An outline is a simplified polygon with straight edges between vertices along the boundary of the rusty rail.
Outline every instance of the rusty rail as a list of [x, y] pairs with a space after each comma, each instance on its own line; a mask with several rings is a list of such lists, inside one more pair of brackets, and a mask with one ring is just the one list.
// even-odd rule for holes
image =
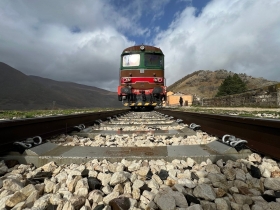
[[115, 115], [121, 114], [127, 112], [128, 110], [121, 109], [123, 110], [106, 111], [104, 112], [98, 112], [79, 114], [68, 115], [45, 117], [40, 118], [24, 119], [14, 120], [0, 121], [0, 145], [1, 147], [0, 152], [6, 152], [12, 145], [16, 141], [22, 141], [28, 138], [36, 136], [40, 136], [43, 138], [51, 137], [51, 136], [59, 134], [67, 133], [73, 130], [74, 126], [78, 126], [80, 124], [89, 125], [93, 125], [94, 121], [99, 119], [104, 120], [108, 117]]
[[280, 159], [280, 120], [262, 119], [258, 118], [240, 117], [233, 116], [217, 115], [187, 112], [166, 110], [164, 109], [157, 110], [161, 113], [172, 116], [176, 118], [181, 119], [187, 124], [194, 123], [200, 125], [202, 130], [208, 133], [216, 136], [220, 138], [225, 134], [229, 134], [248, 141], [248, 147], [262, 154], [270, 156], [277, 159]]

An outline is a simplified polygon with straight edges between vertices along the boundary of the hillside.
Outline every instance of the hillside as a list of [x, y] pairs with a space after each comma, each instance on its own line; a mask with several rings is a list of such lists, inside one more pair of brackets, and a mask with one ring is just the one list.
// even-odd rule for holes
[[60, 108], [64, 109], [69, 108], [79, 108], [102, 107], [122, 107], [121, 103], [117, 99], [117, 94], [109, 91], [94, 87], [68, 82], [61, 82], [39, 77], [35, 76], [28, 76], [17, 70], [5, 64], [0, 62], [0, 110], [20, 110], [41, 109]]
[[[205, 97], [210, 98], [215, 96], [217, 92], [219, 87], [225, 78], [230, 75], [234, 74], [233, 72], [221, 69], [223, 70], [209, 71], [211, 70], [202, 70], [196, 71], [186, 76], [174, 83], [168, 87], [168, 91], [179, 92], [186, 94], [191, 94], [195, 95], [200, 98]], [[277, 81], [270, 81], [263, 78], [255, 78], [242, 73], [243, 74], [238, 74], [241, 79], [246, 82], [248, 90], [250, 89], [254, 89], [278, 83]]]

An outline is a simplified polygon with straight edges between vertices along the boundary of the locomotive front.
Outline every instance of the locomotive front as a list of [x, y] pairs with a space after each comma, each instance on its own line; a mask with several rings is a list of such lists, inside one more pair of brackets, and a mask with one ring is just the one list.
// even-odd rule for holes
[[120, 72], [120, 82], [118, 88], [118, 99], [123, 102], [124, 106], [129, 106], [133, 109], [136, 108], [147, 107], [152, 109], [156, 106], [161, 106], [164, 100], [166, 102], [166, 90], [164, 74], [164, 55], [160, 49], [156, 47], [145, 45], [140, 45], [138, 46], [134, 46], [124, 49], [121, 55]]

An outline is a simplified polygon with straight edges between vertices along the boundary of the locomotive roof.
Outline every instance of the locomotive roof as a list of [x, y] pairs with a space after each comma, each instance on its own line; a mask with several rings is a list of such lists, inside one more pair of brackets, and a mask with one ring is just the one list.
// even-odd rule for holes
[[123, 50], [123, 53], [125, 53], [125, 51], [131, 51], [129, 52], [137, 51], [141, 51], [140, 46], [144, 46], [145, 47], [145, 51], [150, 51], [155, 52], [162, 53], [162, 50], [159, 48], [153, 46], [145, 45], [135, 45], [137, 46], [132, 46], [127, 48]]

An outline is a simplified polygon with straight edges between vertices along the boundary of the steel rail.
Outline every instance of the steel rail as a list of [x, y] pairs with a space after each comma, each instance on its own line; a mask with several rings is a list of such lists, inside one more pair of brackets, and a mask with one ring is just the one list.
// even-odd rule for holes
[[39, 136], [45, 138], [60, 134], [65, 134], [69, 132], [74, 129], [74, 127], [80, 124], [89, 125], [93, 125], [96, 120], [106, 120], [107, 117], [111, 117], [114, 115], [123, 114], [129, 110], [121, 109], [123, 110], [106, 111], [102, 112], [97, 112], [78, 114], [65, 115], [35, 118], [26, 119], [10, 120], [0, 121], [0, 153], [7, 152], [11, 147], [14, 142], [19, 141], [23, 141], [27, 139], [35, 136]]
[[242, 117], [235, 116], [217, 115], [198, 113], [186, 112], [163, 109], [156, 110], [166, 115], [172, 116], [178, 119], [182, 119], [184, 123], [188, 124], [193, 123], [200, 125], [202, 130], [208, 133], [216, 136], [220, 138], [225, 134], [229, 134], [248, 141], [247, 146], [253, 150], [262, 154], [275, 158], [279, 160], [280, 158], [280, 120], [258, 118]]

